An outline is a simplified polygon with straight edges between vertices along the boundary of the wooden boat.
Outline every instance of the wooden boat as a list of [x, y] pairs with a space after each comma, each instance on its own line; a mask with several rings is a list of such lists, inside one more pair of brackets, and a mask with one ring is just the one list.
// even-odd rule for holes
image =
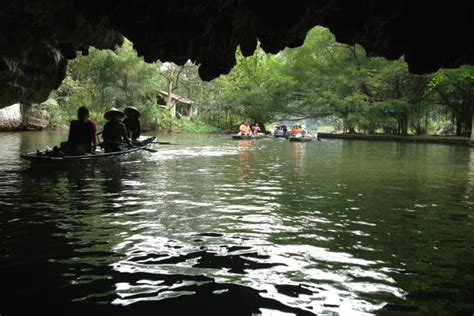
[[253, 139], [257, 139], [264, 138], [265, 136], [265, 134], [256, 134], [248, 135], [234, 134], [233, 133], [232, 138], [238, 140]]
[[311, 136], [289, 136], [289, 141], [296, 142], [308, 142], [313, 140], [313, 137]]
[[33, 162], [46, 162], [55, 163], [68, 162], [91, 161], [96, 161], [106, 159], [110, 159], [122, 156], [141, 151], [151, 151], [155, 152], [156, 151], [150, 148], [153, 142], [156, 138], [155, 136], [150, 136], [139, 142], [139, 144], [122, 151], [110, 152], [106, 153], [98, 149], [95, 154], [73, 155], [58, 155], [54, 154], [52, 150], [45, 150], [21, 154], [20, 157], [26, 160]]

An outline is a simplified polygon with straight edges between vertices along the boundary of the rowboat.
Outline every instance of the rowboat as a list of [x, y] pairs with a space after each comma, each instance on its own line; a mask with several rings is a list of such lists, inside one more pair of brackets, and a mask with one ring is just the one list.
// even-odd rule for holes
[[130, 146], [125, 150], [113, 152], [104, 152], [100, 150], [96, 150], [95, 154], [73, 155], [62, 155], [58, 154], [51, 150], [45, 150], [21, 154], [20, 157], [26, 160], [33, 162], [48, 162], [53, 163], [68, 162], [89, 161], [93, 161], [109, 159], [116, 158], [120, 156], [125, 156], [135, 152], [144, 151], [155, 151], [150, 148], [156, 138], [155, 136], [150, 136], [139, 142], [135, 146]]
[[311, 136], [290, 136], [288, 139], [293, 142], [308, 142], [313, 140], [313, 137]]
[[234, 134], [233, 133], [232, 138], [238, 140], [253, 139], [257, 139], [264, 138], [265, 136], [265, 134], [256, 134], [248, 135]]

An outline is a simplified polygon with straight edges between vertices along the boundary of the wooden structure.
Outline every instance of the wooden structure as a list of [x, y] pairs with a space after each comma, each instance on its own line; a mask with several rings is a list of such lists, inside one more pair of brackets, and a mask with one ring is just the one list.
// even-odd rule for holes
[[[193, 115], [193, 101], [184, 97], [171, 93], [171, 101], [168, 106], [171, 107], [172, 115], [174, 117], [191, 119]], [[159, 94], [165, 101], [168, 104], [166, 101], [168, 100], [168, 93], [164, 91], [160, 91]]]

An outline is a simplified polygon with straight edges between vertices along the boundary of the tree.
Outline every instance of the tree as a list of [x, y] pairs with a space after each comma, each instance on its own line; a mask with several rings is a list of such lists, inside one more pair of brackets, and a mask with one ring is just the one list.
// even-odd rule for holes
[[442, 69], [437, 72], [431, 86], [436, 90], [439, 95], [441, 104], [446, 106], [453, 112], [453, 118], [456, 128], [456, 135], [460, 136], [463, 135], [467, 136], [471, 134], [472, 128], [474, 97], [474, 66], [463, 66], [457, 69], [449, 69], [451, 70]]
[[163, 83], [155, 67], [144, 62], [143, 58], [139, 57], [128, 40], [122, 46], [114, 51], [106, 50], [99, 50], [92, 48], [87, 56], [81, 56], [73, 60], [69, 64], [67, 76], [63, 83], [54, 95], [63, 110], [69, 114], [64, 116], [74, 117], [78, 107], [85, 105], [91, 109], [91, 117], [97, 120], [99, 124], [103, 124], [103, 113], [109, 108], [113, 106], [121, 108], [130, 105], [137, 107], [146, 114], [141, 116], [145, 119], [144, 126], [153, 127], [158, 123], [154, 120], [157, 110], [156, 97]]
[[275, 55], [267, 54], [258, 46], [253, 55], [245, 58], [238, 48], [236, 55], [236, 65], [228, 75], [222, 76], [210, 82], [203, 82], [198, 75], [198, 66], [189, 61], [183, 66], [159, 62], [154, 65], [147, 64], [134, 51], [131, 43], [126, 41], [122, 47], [112, 51], [90, 50], [89, 56], [82, 56], [70, 62], [67, 76], [55, 95], [58, 100], [62, 114], [54, 117], [65, 120], [74, 115], [78, 106], [89, 105], [93, 116], [101, 123], [103, 112], [112, 106], [122, 107], [135, 104], [142, 111], [144, 123], [150, 127], [165, 126], [171, 129], [175, 120], [172, 98], [168, 97], [164, 106], [157, 105], [157, 97], [160, 91], [166, 91], [167, 95], [177, 94], [192, 99], [199, 108], [199, 118], [208, 124], [226, 129], [233, 129], [244, 119], [259, 123], [263, 127], [268, 123], [279, 119], [302, 120], [318, 118], [330, 118], [347, 132], [384, 133], [406, 135], [410, 133], [425, 134], [448, 119], [452, 119], [457, 135], [468, 134], [472, 129], [474, 68], [470, 66], [449, 70], [443, 69], [432, 75], [411, 75], [403, 58], [393, 61], [378, 57], [368, 57], [362, 46], [339, 44], [330, 30], [320, 27], [316, 27], [308, 32], [305, 42], [301, 47], [285, 50]]
[[239, 49], [236, 54], [237, 64], [228, 75], [219, 77], [212, 83], [212, 87], [208, 87], [208, 92], [213, 93], [212, 97], [208, 99], [211, 107], [208, 109], [219, 109], [219, 111], [214, 111], [205, 109], [203, 114], [209, 122], [222, 122], [228, 128], [234, 128], [238, 121], [248, 119], [253, 122], [257, 122], [264, 128], [266, 122], [272, 121], [276, 116], [289, 103], [287, 90], [291, 90], [291, 78], [285, 76], [281, 70], [284, 61], [278, 56], [274, 56], [264, 53], [262, 49], [258, 47], [252, 56], [244, 58]]
[[[186, 62], [186, 64], [182, 66], [179, 66], [173, 63], [167, 62], [163, 63], [159, 61], [156, 64], [159, 70], [158, 72], [166, 81], [167, 93], [168, 97], [166, 97], [166, 109], [171, 111], [174, 107], [173, 98], [171, 97], [175, 90], [177, 90], [180, 84], [186, 85], [191, 78], [196, 78], [197, 74], [197, 66], [190, 61]], [[173, 118], [175, 114], [173, 111]]]

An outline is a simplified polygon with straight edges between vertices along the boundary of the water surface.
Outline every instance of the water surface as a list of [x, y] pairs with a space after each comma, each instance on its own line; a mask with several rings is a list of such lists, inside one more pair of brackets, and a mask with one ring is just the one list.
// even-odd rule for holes
[[469, 148], [444, 145], [332, 140], [308, 143], [293, 143], [283, 140], [269, 139], [237, 141], [224, 136], [202, 136], [182, 135], [163, 137], [180, 145], [156, 145], [157, 153], [143, 153], [126, 159], [61, 167], [34, 166], [18, 159], [20, 153], [55, 144], [66, 137], [63, 132], [0, 133], [0, 277], [2, 281], [0, 311], [1, 315], [21, 315], [26, 308], [32, 306], [50, 313], [77, 314], [96, 312], [118, 315], [176, 315], [185, 314], [246, 315], [288, 315], [453, 314], [472, 314], [474, 310], [474, 236], [473, 223], [474, 151]]

